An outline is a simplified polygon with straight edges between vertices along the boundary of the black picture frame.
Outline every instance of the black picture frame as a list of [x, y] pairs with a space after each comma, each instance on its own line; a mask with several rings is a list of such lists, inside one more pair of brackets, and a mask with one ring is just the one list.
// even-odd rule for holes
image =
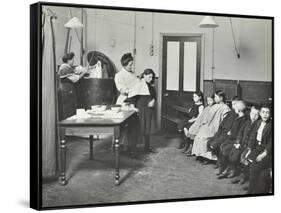
[[[272, 114], [273, 126], [272, 133], [274, 142], [274, 18], [275, 17], [267, 16], [232, 14], [202, 12], [186, 11], [180, 11], [157, 9], [123, 7], [116, 7], [97, 5], [89, 5], [65, 3], [40, 2], [30, 5], [30, 207], [37, 210], [60, 209], [105, 206], [128, 205], [152, 203], [173, 202], [183, 201], [202, 200], [219, 199], [264, 196], [270, 196], [274, 195], [274, 182], [275, 184], [274, 175], [274, 150], [272, 153], [272, 192], [268, 194], [242, 195], [206, 197], [198, 198], [186, 198], [162, 200], [153, 200], [130, 202], [111, 203], [95, 204], [62, 206], [42, 207], [42, 186], [43, 182], [42, 175], [42, 93], [42, 47], [41, 24], [42, 20], [41, 15], [43, 6], [51, 6], [66, 7], [83, 8], [106, 9], [125, 11], [154, 12], [158, 12], [170, 14], [206, 15], [226, 17], [248, 18], [272, 20], [272, 33], [271, 31], [272, 39], [272, 56], [271, 60], [272, 66]], [[273, 144], [273, 151], [274, 149], [274, 143]]]

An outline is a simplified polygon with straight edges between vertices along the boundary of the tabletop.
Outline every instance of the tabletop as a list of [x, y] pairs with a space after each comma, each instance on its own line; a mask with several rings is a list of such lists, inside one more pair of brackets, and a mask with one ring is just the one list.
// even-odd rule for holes
[[96, 126], [113, 126], [122, 124], [125, 121], [137, 112], [133, 111], [122, 111], [123, 115], [122, 117], [114, 118], [99, 116], [94, 116], [90, 118], [71, 118], [71, 117], [61, 121], [58, 123], [60, 127], [66, 127], [85, 126], [89, 127]]

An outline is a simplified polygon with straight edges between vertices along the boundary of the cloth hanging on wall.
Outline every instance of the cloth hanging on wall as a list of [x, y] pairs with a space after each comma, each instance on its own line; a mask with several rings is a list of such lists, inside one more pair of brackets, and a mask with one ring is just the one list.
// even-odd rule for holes
[[43, 39], [42, 46], [42, 84], [42, 174], [43, 178], [47, 178], [52, 177], [56, 175], [56, 141], [57, 137], [56, 128], [56, 106], [55, 83], [55, 71], [56, 67], [54, 35], [53, 24], [51, 16], [46, 16], [42, 30], [44, 41]]

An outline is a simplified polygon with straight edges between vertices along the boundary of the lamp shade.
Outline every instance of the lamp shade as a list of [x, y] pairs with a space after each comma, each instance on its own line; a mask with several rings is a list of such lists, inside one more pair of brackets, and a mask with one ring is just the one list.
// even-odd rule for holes
[[69, 28], [83, 28], [84, 26], [77, 17], [74, 17], [68, 21], [64, 26], [64, 27]]
[[204, 28], [215, 28], [219, 26], [214, 20], [211, 16], [205, 16], [201, 22], [199, 23], [199, 27]]

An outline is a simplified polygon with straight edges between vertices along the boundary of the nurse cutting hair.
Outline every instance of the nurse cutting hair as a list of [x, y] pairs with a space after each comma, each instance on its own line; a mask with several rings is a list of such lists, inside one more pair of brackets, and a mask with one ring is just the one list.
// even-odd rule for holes
[[[119, 93], [119, 95], [116, 104], [125, 105], [127, 103], [132, 101], [132, 98], [129, 102], [129, 98], [133, 97], [138, 95], [139, 89], [141, 85], [142, 81], [133, 73], [133, 65], [134, 61], [133, 57], [131, 53], [125, 53], [121, 58], [121, 63], [122, 67], [120, 71], [116, 74], [114, 79], [116, 87]], [[139, 125], [138, 117], [133, 118], [135, 119], [131, 119], [131, 123], [128, 127], [123, 129], [121, 133], [120, 143], [123, 147], [123, 151], [128, 151], [132, 158], [135, 158], [136, 144], [139, 139], [139, 129], [138, 125]], [[147, 94], [149, 94], [148, 87], [146, 86], [145, 90]]]
[[[121, 63], [122, 67], [120, 71], [115, 75], [115, 81], [116, 87], [120, 94], [119, 95], [116, 104], [119, 104], [123, 105], [126, 101], [131, 92], [135, 92], [136, 86], [137, 85], [139, 85], [140, 81], [140, 80], [133, 72], [133, 67], [134, 59], [131, 53], [125, 53], [121, 58]], [[144, 88], [144, 91], [141, 92], [149, 94], [148, 88]]]

